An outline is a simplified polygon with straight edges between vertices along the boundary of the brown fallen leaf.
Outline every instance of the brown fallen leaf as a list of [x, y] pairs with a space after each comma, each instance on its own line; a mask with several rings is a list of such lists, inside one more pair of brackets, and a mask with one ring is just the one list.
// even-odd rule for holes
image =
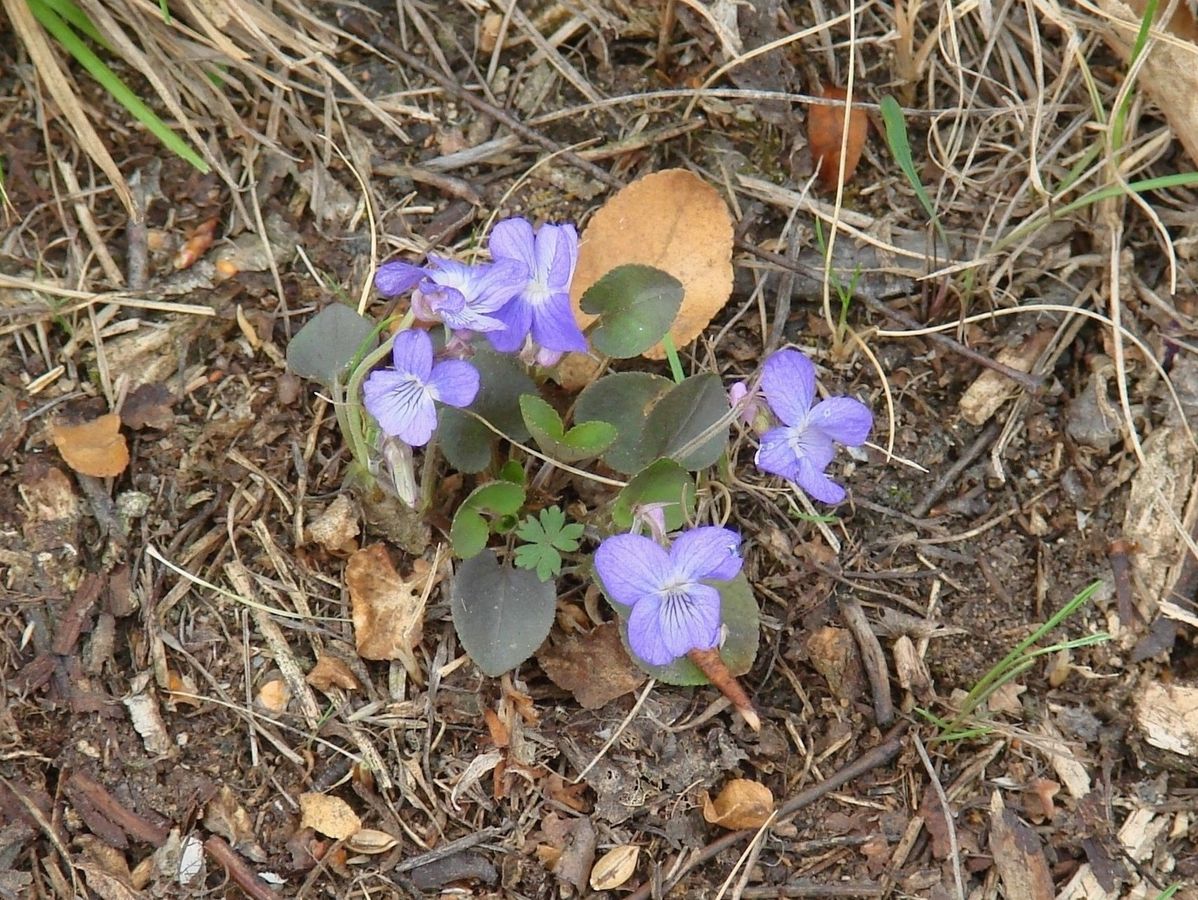
[[[827, 191], [836, 191], [845, 126], [845, 113], [847, 107], [839, 105], [812, 105], [808, 112], [808, 141], [812, 158], [816, 162], [820, 186]], [[868, 132], [868, 119], [864, 109], [852, 108], [848, 110], [848, 131], [844, 146], [844, 179], [846, 184], [851, 180], [860, 159]], [[833, 86], [822, 86], [818, 94], [825, 99], [846, 100], [848, 95], [844, 88]]]
[[348, 804], [339, 797], [318, 793], [310, 792], [299, 795], [302, 818], [300, 828], [311, 828], [319, 833], [336, 840], [348, 839], [362, 829], [361, 821]]
[[338, 494], [326, 509], [312, 520], [306, 528], [306, 539], [319, 544], [328, 552], [337, 555], [347, 555], [358, 549], [357, 538], [360, 530], [356, 511], [352, 502], [346, 494]]
[[703, 796], [703, 816], [707, 822], [731, 830], [737, 830], [761, 827], [770, 817], [774, 808], [774, 799], [772, 793], [766, 786], [748, 779], [731, 779], [713, 801], [705, 792]]
[[124, 425], [134, 430], [150, 427], [160, 430], [170, 429], [174, 424], [173, 404], [174, 397], [170, 390], [160, 383], [142, 383], [130, 393], [121, 407], [120, 417]]
[[421, 672], [412, 649], [421, 641], [423, 617], [431, 573], [423, 560], [418, 560], [411, 579], [402, 578], [395, 569], [384, 545], [379, 543], [353, 553], [346, 567], [345, 578], [350, 597], [357, 652], [364, 658], [378, 660], [399, 659], [413, 679], [421, 679]]
[[[613, 268], [628, 264], [644, 264], [666, 271], [681, 282], [685, 291], [681, 307], [669, 334], [678, 349], [694, 340], [726, 303], [732, 290], [732, 265], [733, 233], [731, 217], [724, 199], [714, 187], [685, 169], [670, 169], [644, 176], [616, 193], [593, 216], [581, 238], [578, 261], [571, 287], [571, 301], [580, 324], [585, 328], [595, 318], [581, 313], [580, 300], [587, 289]], [[664, 359], [664, 350], [659, 343], [643, 354], [650, 359]]]
[[208, 803], [204, 812], [203, 824], [209, 830], [223, 837], [239, 852], [257, 862], [263, 862], [267, 857], [265, 850], [256, 842], [252, 823], [247, 811], [238, 801], [237, 797], [227, 785], [222, 785], [216, 795]]
[[635, 691], [645, 681], [646, 675], [634, 666], [620, 638], [619, 626], [612, 622], [598, 626], [586, 634], [570, 635], [556, 643], [544, 645], [537, 655], [537, 660], [546, 675], [559, 687], [570, 692], [583, 708], [596, 710], [616, 698]]
[[336, 687], [348, 690], [357, 690], [361, 687], [356, 677], [345, 662], [333, 656], [322, 654], [317, 659], [316, 663], [305, 677], [306, 682], [319, 690], [327, 692]]
[[52, 424], [50, 430], [52, 440], [69, 467], [80, 474], [96, 477], [114, 477], [121, 474], [129, 464], [130, 457], [126, 441], [120, 430], [120, 417], [114, 413], [108, 413], [88, 422], [77, 425]]

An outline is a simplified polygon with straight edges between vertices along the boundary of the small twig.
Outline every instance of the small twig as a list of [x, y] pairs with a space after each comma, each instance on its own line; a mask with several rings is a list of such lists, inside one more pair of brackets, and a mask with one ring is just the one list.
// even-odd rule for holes
[[871, 688], [876, 720], [879, 727], [887, 727], [894, 721], [894, 710], [889, 681], [889, 674], [882, 648], [867, 619], [859, 601], [852, 597], [839, 601], [842, 616], [852, 632], [861, 652], [862, 660]]
[[213, 859], [221, 864], [240, 889], [252, 900], [278, 900], [278, 896], [268, 884], [249, 868], [237, 853], [220, 837], [212, 835], [204, 843], [204, 848]]
[[[1038, 395], [1043, 390], [1044, 378], [1025, 373], [1004, 364], [968, 347], [940, 332], [926, 332], [926, 336], [945, 347], [974, 362], [1000, 373], [1014, 381], [1034, 395]], [[889, 307], [881, 301], [861, 294], [860, 299], [871, 308], [908, 329], [923, 329], [922, 325], [910, 316]]]
[[1108, 545], [1108, 558], [1112, 572], [1117, 600], [1118, 617], [1121, 627], [1130, 628], [1135, 624], [1138, 616], [1134, 606], [1130, 577], [1129, 556], [1135, 551], [1135, 545], [1119, 537]]
[[965, 896], [958, 844], [953, 817], [947, 796], [922, 742], [917, 734], [912, 736], [914, 744], [928, 774], [931, 786], [937, 796], [945, 822], [949, 843], [949, 857], [952, 863], [955, 885], [959, 900], [964, 900]]
[[150, 821], [122, 805], [104, 786], [82, 771], [74, 771], [66, 782], [67, 795], [78, 793], [106, 819], [135, 840], [160, 847], [168, 838], [168, 829]]
[[975, 459], [982, 454], [999, 433], [999, 425], [992, 422], [982, 431], [961, 457], [938, 478], [915, 507], [909, 513], [916, 518], [923, 518], [946, 490]]
[[[902, 738], [909, 724], [904, 721], [892, 728], [882, 743], [832, 775], [824, 781], [796, 794], [779, 809], [775, 822], [782, 823], [816, 801], [879, 766], [886, 764], [898, 754], [902, 747]], [[663, 886], [666, 891], [679, 881], [692, 869], [714, 858], [727, 849], [758, 834], [758, 829], [745, 829], [730, 832], [713, 841], [686, 861], [671, 878], [669, 884]], [[648, 900], [653, 888], [653, 882], [651, 878], [643, 884], [625, 900]], [[677, 864], [677, 859], [669, 865]]]
[[475, 846], [501, 834], [501, 828], [487, 828], [446, 843], [424, 853], [410, 858], [400, 863], [393, 870], [398, 873], [403, 873], [443, 859]]
[[773, 886], [764, 886], [748, 888], [741, 894], [742, 900], [773, 900], [773, 898], [850, 898], [854, 900], [864, 897], [882, 896], [884, 892], [883, 885], [870, 881], [840, 882], [832, 884], [821, 884], [805, 879], [791, 883]]

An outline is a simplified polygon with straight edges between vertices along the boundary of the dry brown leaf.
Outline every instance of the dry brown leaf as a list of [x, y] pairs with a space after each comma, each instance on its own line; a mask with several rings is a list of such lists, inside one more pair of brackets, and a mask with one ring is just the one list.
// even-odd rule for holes
[[569, 691], [584, 709], [597, 709], [616, 698], [635, 691], [645, 680], [645, 674], [635, 667], [621, 641], [618, 625], [613, 622], [602, 625], [583, 635], [571, 635], [552, 645], [545, 645], [537, 655], [537, 659], [545, 673], [557, 686]]
[[356, 510], [346, 494], [339, 494], [326, 509], [308, 524], [306, 531], [308, 540], [318, 543], [327, 551], [334, 554], [349, 554], [358, 549], [357, 538], [360, 530]]
[[302, 793], [299, 798], [302, 816], [300, 828], [310, 828], [323, 835], [338, 840], [348, 839], [362, 829], [361, 822], [348, 803], [338, 797], [317, 793]]
[[225, 838], [232, 846], [252, 845], [254, 841], [254, 834], [250, 818], [244, 807], [239, 803], [235, 794], [227, 785], [222, 785], [214, 798], [209, 801], [205, 809], [203, 823], [207, 829]]
[[[595, 319], [580, 312], [580, 301], [586, 290], [610, 270], [625, 264], [644, 264], [666, 271], [681, 282], [685, 291], [682, 305], [670, 333], [678, 349], [694, 340], [726, 303], [732, 288], [733, 227], [728, 208], [718, 190], [687, 170], [671, 169], [644, 176], [616, 193], [594, 215], [581, 238], [578, 261], [571, 289], [572, 305], [583, 328]], [[664, 350], [659, 343], [643, 355], [652, 359], [664, 359]]]
[[403, 579], [395, 569], [384, 544], [378, 543], [354, 553], [347, 564], [345, 578], [351, 601], [357, 652], [364, 658], [378, 660], [399, 659], [414, 678], [420, 678], [419, 668], [412, 650], [421, 640], [424, 608], [427, 597], [422, 593], [431, 574], [416, 572], [410, 580]]
[[315, 665], [305, 678], [306, 682], [319, 690], [327, 692], [335, 686], [347, 690], [359, 690], [360, 686], [358, 680], [345, 662], [333, 656], [323, 654], [318, 657]]
[[615, 847], [599, 859], [592, 869], [589, 882], [592, 889], [598, 891], [618, 888], [630, 879], [635, 871], [640, 851], [638, 846], [629, 844]]
[[747, 779], [732, 779], [724, 787], [713, 802], [705, 792], [703, 796], [703, 816], [707, 822], [731, 830], [737, 830], [760, 827], [769, 819], [774, 807], [774, 799], [770, 790], [760, 783]]
[[120, 417], [114, 413], [108, 413], [88, 422], [77, 425], [53, 424], [50, 430], [52, 440], [68, 466], [78, 473], [95, 477], [114, 477], [122, 473], [129, 464], [130, 457], [126, 441], [120, 430]]
[[[821, 187], [828, 191], [836, 191], [839, 172], [846, 107], [838, 105], [812, 105], [808, 112], [808, 141], [811, 154], [818, 168], [818, 177]], [[848, 133], [844, 145], [844, 179], [847, 184], [852, 178], [863, 150], [868, 131], [868, 119], [864, 109], [850, 108], [848, 116]], [[818, 93], [825, 99], [846, 100], [848, 95], [844, 88], [824, 85]]]

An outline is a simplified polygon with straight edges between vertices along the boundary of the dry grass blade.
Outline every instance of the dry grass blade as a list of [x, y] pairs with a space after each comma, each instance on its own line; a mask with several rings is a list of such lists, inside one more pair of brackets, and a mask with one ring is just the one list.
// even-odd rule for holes
[[129, 187], [119, 168], [93, 126], [77, 95], [77, 91], [60, 64], [42, 28], [36, 21], [24, 0], [3, 0], [4, 6], [15, 31], [28, 52], [40, 79], [60, 109], [68, 125], [87, 154], [103, 170], [130, 216], [136, 220], [140, 218]]

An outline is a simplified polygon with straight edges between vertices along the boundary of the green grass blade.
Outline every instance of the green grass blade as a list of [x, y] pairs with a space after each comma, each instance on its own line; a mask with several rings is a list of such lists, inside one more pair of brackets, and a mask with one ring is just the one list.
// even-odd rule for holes
[[902, 109], [896, 100], [888, 94], [882, 98], [880, 105], [881, 112], [885, 126], [886, 138], [892, 154], [902, 170], [923, 208], [936, 229], [946, 249], [950, 246], [947, 234], [941, 223], [930, 198], [915, 168]]
[[1185, 172], [1130, 182], [1125, 185], [1120, 184], [1108, 185], [1094, 189], [1081, 197], [1065, 205], [1041, 214], [1019, 226], [994, 244], [990, 251], [991, 254], [997, 253], [1030, 234], [1047, 223], [1064, 217], [1078, 210], [1098, 202], [1120, 196], [1126, 192], [1139, 193], [1182, 186], [1198, 185], [1198, 172]]
[[87, 13], [70, 0], [27, 0], [28, 6], [36, 12], [35, 7], [40, 6], [47, 7], [55, 12], [64, 20], [78, 31], [94, 41], [111, 53], [111, 47], [96, 28]]
[[[1148, 40], [1152, 23], [1155, 17], [1159, 0], [1147, 0], [1136, 38], [1129, 59], [1129, 78], [1136, 62], [1143, 52]], [[1132, 85], [1129, 85], [1124, 95], [1123, 100], [1115, 114], [1111, 127], [1111, 146], [1117, 152], [1122, 148], [1127, 117], [1133, 97]]]
[[168, 148], [202, 173], [209, 172], [209, 166], [191, 147], [174, 132], [120, 80], [118, 76], [90, 49], [58, 14], [47, 6], [35, 3], [30, 8], [40, 23], [92, 76], [109, 93]]

